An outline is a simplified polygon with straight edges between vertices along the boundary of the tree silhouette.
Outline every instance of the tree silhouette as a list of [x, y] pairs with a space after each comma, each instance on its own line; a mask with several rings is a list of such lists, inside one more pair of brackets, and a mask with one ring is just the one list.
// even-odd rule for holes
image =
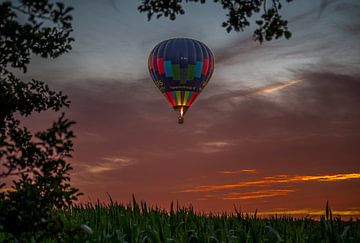
[[[257, 28], [254, 32], [253, 39], [261, 43], [264, 41], [270, 41], [274, 38], [277, 39], [284, 36], [287, 40], [291, 37], [291, 33], [288, 29], [288, 21], [284, 20], [280, 14], [280, 10], [282, 9], [282, 2], [290, 2], [293, 0], [273, 0], [269, 1], [263, 0], [214, 0], [215, 3], [219, 3], [222, 7], [224, 9], [228, 11], [227, 15], [228, 19], [222, 23], [222, 27], [224, 27], [227, 32], [236, 31], [242, 31], [250, 25], [250, 18], [256, 14], [260, 14], [260, 19], [255, 21]], [[155, 14], [157, 19], [163, 16], [173, 20], [175, 20], [177, 15], [186, 13], [183, 7], [183, 1], [179, 0], [170, 0], [166, 1], [160, 0], [143, 0], [141, 4], [138, 8], [139, 12], [146, 12], [149, 22]], [[184, 2], [199, 2], [202, 4], [206, 3], [206, 0], [185, 0]]]
[[[32, 134], [27, 128], [22, 126], [18, 115], [23, 116], [28, 116], [35, 112], [42, 112], [48, 110], [58, 111], [63, 107], [68, 107], [70, 103], [67, 97], [60, 92], [53, 92], [44, 82], [33, 79], [27, 82], [21, 80], [12, 72], [17, 69], [25, 72], [33, 54], [46, 58], [55, 58], [71, 49], [72, 16], [70, 14], [72, 7], [66, 7], [63, 3], [46, 0], [20, 0], [18, 1], [5, 1], [0, 4], [0, 160], [1, 164], [0, 175], [0, 232], [3, 232], [8, 240], [23, 241], [40, 241], [50, 237], [60, 237], [63, 226], [60, 219], [53, 216], [52, 210], [69, 207], [79, 194], [78, 190], [70, 185], [69, 171], [73, 168], [64, 160], [71, 156], [74, 135], [70, 128], [74, 122], [67, 120], [63, 114], [53, 124], [49, 129]], [[14, 181], [10, 188], [2, 181], [7, 178]]]

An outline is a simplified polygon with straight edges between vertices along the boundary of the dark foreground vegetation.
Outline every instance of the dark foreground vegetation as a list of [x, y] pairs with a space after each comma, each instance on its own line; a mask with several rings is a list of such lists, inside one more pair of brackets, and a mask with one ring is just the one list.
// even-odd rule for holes
[[[144, 203], [138, 204], [134, 199], [133, 204], [123, 205], [112, 202], [106, 205], [99, 204], [83, 204], [73, 207], [69, 210], [54, 211], [53, 215], [62, 231], [45, 242], [360, 242], [360, 220], [350, 220], [344, 221], [337, 217], [332, 217], [331, 210], [327, 207], [323, 215], [317, 220], [307, 217], [302, 218], [280, 217], [258, 218], [256, 213], [251, 215], [238, 212], [234, 214], [207, 215], [197, 213], [190, 207], [186, 208], [172, 205], [170, 211], [148, 206]], [[0, 237], [1, 242], [10, 236], [3, 233]], [[28, 238], [24, 242], [34, 242], [34, 238]]]

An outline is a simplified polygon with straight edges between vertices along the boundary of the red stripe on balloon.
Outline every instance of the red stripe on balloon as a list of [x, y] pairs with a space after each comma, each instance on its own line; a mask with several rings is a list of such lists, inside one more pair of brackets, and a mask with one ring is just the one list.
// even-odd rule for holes
[[170, 91], [168, 92], [163, 93], [165, 94], [165, 96], [168, 100], [172, 106], [176, 106], [176, 103], [174, 99], [173, 100], [172, 92]]
[[164, 63], [163, 58], [157, 58], [157, 66], [159, 74], [162, 75], [164, 74]]
[[151, 56], [152, 58], [152, 65], [154, 70], [157, 71], [158, 71], [156, 60], [156, 57], [153, 52]]
[[153, 60], [152, 62], [153, 55], [151, 52], [149, 56], [148, 63], [149, 69], [153, 69]]
[[198, 93], [193, 92], [190, 100], [188, 104], [188, 106], [191, 106], [195, 99], [198, 95]]
[[206, 75], [209, 68], [209, 59], [207, 58], [203, 60], [203, 64], [202, 73], [204, 75]]

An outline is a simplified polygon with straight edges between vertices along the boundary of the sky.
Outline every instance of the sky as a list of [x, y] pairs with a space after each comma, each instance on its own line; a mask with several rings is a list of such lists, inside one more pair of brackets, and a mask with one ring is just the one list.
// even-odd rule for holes
[[[226, 20], [226, 12], [217, 4], [210, 2], [204, 5], [193, 3], [185, 4], [185, 14], [174, 21], [163, 19], [147, 21], [146, 15], [137, 11], [138, 1], [126, 0], [78, 0], [65, 2], [74, 7], [73, 16], [74, 38], [73, 51], [56, 59], [50, 60], [34, 57], [27, 73], [21, 76], [25, 79], [35, 78], [46, 81], [54, 90], [62, 90], [72, 102], [70, 108], [64, 110], [69, 118], [78, 122], [74, 127], [76, 135], [73, 158], [72, 184], [83, 192], [80, 202], [109, 202], [108, 194], [117, 202], [128, 203], [133, 195], [139, 200], [168, 209], [172, 201], [184, 206], [192, 205], [198, 212], [233, 212], [234, 206], [244, 212], [253, 213], [256, 209], [260, 215], [282, 214], [303, 215], [317, 215], [323, 212], [327, 199], [335, 213], [344, 217], [360, 217], [360, 44], [360, 3], [356, 0], [341, 0], [295, 1], [283, 4], [282, 14], [289, 22], [289, 28], [293, 35], [290, 40], [276, 40], [262, 44], [252, 41], [253, 24], [243, 32], [226, 33], [220, 24]], [[159, 42], [174, 37], [188, 37], [200, 40], [213, 51], [215, 58], [215, 71], [208, 85], [187, 113], [183, 125], [177, 125], [177, 115], [153, 83], [147, 70], [147, 58], [153, 47]], [[35, 131], [50, 126], [58, 114], [47, 112], [24, 120], [24, 124]]]

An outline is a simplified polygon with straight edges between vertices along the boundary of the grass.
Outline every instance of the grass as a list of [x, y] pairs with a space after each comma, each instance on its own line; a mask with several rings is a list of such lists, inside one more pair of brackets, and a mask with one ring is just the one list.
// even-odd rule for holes
[[238, 212], [234, 214], [207, 215], [197, 213], [191, 208], [179, 207], [172, 204], [169, 212], [155, 207], [149, 207], [142, 201], [139, 205], [134, 198], [133, 203], [126, 205], [115, 203], [111, 200], [108, 205], [96, 204], [84, 204], [76, 206], [68, 211], [58, 211], [54, 213], [60, 217], [65, 226], [66, 233], [64, 237], [65, 241], [86, 242], [360, 242], [360, 220], [355, 220], [344, 221], [337, 217], [333, 217], [330, 209], [327, 205], [324, 215], [317, 220], [306, 217], [300, 219], [289, 217], [280, 217], [258, 218], [256, 214], [251, 215]]

